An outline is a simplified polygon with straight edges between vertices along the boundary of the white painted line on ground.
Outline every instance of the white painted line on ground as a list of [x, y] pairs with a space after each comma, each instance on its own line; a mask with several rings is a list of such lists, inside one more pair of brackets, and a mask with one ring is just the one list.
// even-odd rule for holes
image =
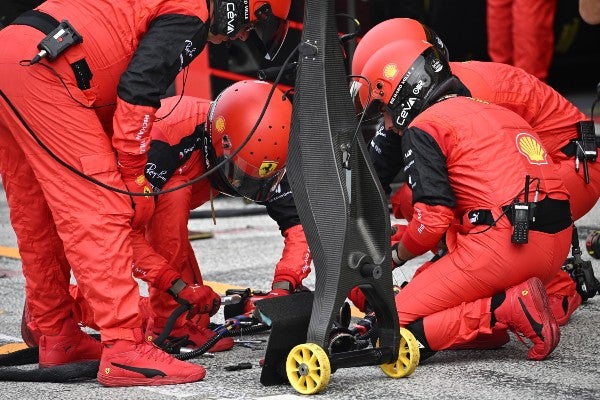
[[19, 342], [23, 342], [23, 339], [19, 337], [19, 338], [7, 335], [1, 334], [0, 332], [0, 341]]
[[[182, 384], [178, 385], [168, 385], [168, 387], [154, 387], [150, 386], [146, 387], [139, 387], [146, 391], [151, 392], [182, 399], [189, 398], [193, 397], [197, 399], [203, 398], [203, 395], [206, 395], [206, 392], [197, 390], [192, 390], [186, 389], [186, 384]], [[211, 390], [212, 393], [212, 387]]]
[[[155, 387], [151, 386], [145, 387], [139, 387], [146, 391], [174, 397], [179, 399], [192, 398], [198, 399], [209, 394], [219, 393], [219, 388], [211, 385], [209, 389], [205, 391], [194, 389], [187, 389], [185, 384], [182, 385], [170, 385], [167, 387]], [[303, 396], [290, 394], [284, 394], [282, 395], [274, 395], [254, 398], [254, 400], [292, 400], [307, 399]], [[325, 397], [319, 396], [319, 400], [329, 400]], [[232, 398], [228, 397], [220, 400], [229, 400]], [[227, 389], [231, 391], [231, 388]]]

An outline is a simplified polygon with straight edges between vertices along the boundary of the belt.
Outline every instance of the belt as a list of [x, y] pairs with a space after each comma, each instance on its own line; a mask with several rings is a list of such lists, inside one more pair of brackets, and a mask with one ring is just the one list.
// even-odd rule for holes
[[[552, 234], [557, 233], [571, 226], [573, 222], [571, 217], [570, 204], [568, 200], [557, 200], [547, 197], [536, 203], [531, 203], [535, 208], [535, 221], [530, 221], [529, 226], [529, 230]], [[479, 209], [470, 211], [467, 215], [472, 225], [481, 225], [494, 226], [494, 221], [492, 211], [488, 209]], [[513, 225], [513, 216], [511, 211], [512, 205], [506, 205], [501, 208], [512, 225]]]
[[570, 158], [575, 156], [577, 152], [577, 146], [575, 142], [571, 141], [566, 145], [561, 148], [560, 151], [568, 157]]
[[[47, 35], [55, 29], [60, 24], [55, 18], [48, 14], [35, 9], [26, 11], [17, 17], [10, 25], [24, 25], [32, 27]], [[93, 75], [85, 59], [85, 57], [70, 64], [74, 74], [79, 89], [84, 90], [88, 89], [92, 86], [90, 82]]]

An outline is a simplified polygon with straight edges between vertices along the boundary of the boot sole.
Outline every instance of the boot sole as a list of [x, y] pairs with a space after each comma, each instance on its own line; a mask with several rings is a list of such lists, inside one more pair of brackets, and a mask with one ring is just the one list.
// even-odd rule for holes
[[538, 278], [533, 278], [528, 281], [528, 285], [532, 295], [535, 308], [541, 316], [543, 327], [542, 333], [544, 340], [544, 354], [537, 354], [534, 347], [529, 350], [528, 359], [535, 360], [542, 360], [552, 353], [559, 343], [560, 337], [560, 331], [559, 326], [550, 308], [548, 298], [543, 283]]
[[65, 365], [74, 363], [93, 362], [98, 362], [100, 361], [100, 357], [96, 358], [86, 359], [78, 359], [65, 361], [55, 362], [39, 362], [38, 364], [39, 368], [50, 368]]
[[121, 377], [111, 377], [99, 373], [97, 377], [98, 382], [105, 386], [114, 387], [141, 386], [149, 386], [168, 385], [190, 383], [202, 380], [206, 374], [206, 370], [195, 374], [184, 376], [186, 377], [169, 377], [143, 378]]
[[[555, 315], [556, 320], [559, 326], [563, 326], [567, 324], [570, 320], [571, 316], [577, 309], [581, 304], [581, 298], [578, 294], [576, 298], [570, 298], [568, 301], [567, 310], [562, 317], [558, 317]], [[561, 314], [565, 311], [561, 310]]]

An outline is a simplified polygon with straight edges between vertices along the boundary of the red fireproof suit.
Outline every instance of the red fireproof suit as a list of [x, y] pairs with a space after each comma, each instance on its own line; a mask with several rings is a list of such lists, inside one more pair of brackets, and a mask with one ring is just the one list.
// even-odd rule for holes
[[[472, 341], [479, 334], [491, 334], [491, 296], [535, 276], [548, 283], [559, 270], [569, 250], [571, 235], [571, 222], [567, 192], [551, 161], [531, 127], [516, 114], [501, 107], [466, 97], [455, 97], [436, 103], [417, 116], [401, 137], [407, 181], [413, 192], [414, 213], [406, 231], [400, 240], [406, 249], [414, 255], [422, 254], [435, 246], [446, 231], [448, 254], [420, 272], [395, 297], [401, 326], [421, 320], [426, 340], [431, 349], [440, 350]], [[539, 183], [538, 201], [543, 199], [536, 208], [536, 223], [530, 227], [528, 244], [520, 245], [511, 243], [512, 228], [507, 207], [516, 199], [523, 201], [526, 174], [536, 180], [530, 187], [530, 202]]]
[[586, 185], [582, 166], [576, 171], [574, 156], [571, 154], [567, 155], [562, 149], [578, 137], [576, 126], [578, 122], [588, 119], [579, 109], [552, 88], [521, 69], [498, 63], [472, 61], [460, 63], [450, 63], [452, 72], [466, 85], [472, 96], [507, 108], [518, 114], [527, 121], [538, 135], [551, 158], [558, 167], [565, 186], [569, 192], [573, 219], [577, 220], [591, 210], [600, 196], [600, 162], [588, 162], [590, 183]]
[[[205, 130], [205, 123], [210, 101], [186, 96], [182, 97], [174, 96], [163, 100], [159, 115], [171, 112], [169, 116], [155, 123], [151, 132], [152, 139], [146, 169], [146, 177], [156, 187], [165, 190], [184, 184], [206, 172], [201, 146]], [[200, 269], [191, 244], [187, 239], [189, 212], [210, 200], [211, 188], [209, 179], [203, 179], [189, 186], [172, 192], [159, 195], [153, 216], [147, 228], [147, 237], [154, 250], [166, 259], [169, 265], [180, 272], [184, 281], [190, 283], [203, 283]], [[265, 203], [269, 215], [278, 223], [284, 239], [284, 247], [282, 256], [275, 269], [274, 282], [286, 280], [291, 283], [292, 288], [298, 287], [310, 272], [310, 264], [312, 259], [287, 180], [284, 179], [281, 190]], [[172, 297], [163, 291], [150, 287], [150, 302], [155, 320], [155, 326], [163, 327], [177, 304]], [[156, 263], [149, 259], [138, 265], [136, 253], [136, 266], [134, 275], [155, 280]], [[219, 194], [213, 190], [213, 196]]]
[[[153, 216], [146, 228], [146, 240], [133, 240], [134, 258], [133, 275], [149, 283], [150, 305], [154, 328], [162, 329], [178, 303], [163, 289], [157, 288], [156, 284], [165, 269], [174, 269], [179, 273], [184, 282], [191, 284], [202, 284], [203, 280], [197, 259], [188, 237], [189, 212], [210, 200], [211, 185], [209, 179], [203, 179], [195, 183], [158, 196]], [[151, 141], [145, 173], [149, 181], [158, 189], [167, 190], [184, 184], [206, 172], [201, 147], [210, 101], [187, 96], [175, 96], [164, 99], [151, 132]], [[275, 267], [274, 282], [289, 281], [294, 289], [310, 274], [312, 258], [287, 181], [284, 177], [281, 190], [265, 203], [268, 213], [278, 224], [284, 238], [284, 246], [281, 258]], [[71, 295], [76, 298], [75, 316], [86, 326], [97, 328], [89, 305], [80, 295], [76, 287], [71, 287]], [[202, 314], [198, 325], [205, 327], [209, 324], [208, 315]], [[177, 320], [174, 328], [182, 327], [185, 323], [185, 314]], [[212, 192], [214, 197], [219, 192]]]
[[[570, 142], [578, 137], [576, 126], [578, 122], [586, 120], [586, 116], [579, 109], [548, 85], [519, 68], [499, 63], [470, 61], [449, 63], [452, 71], [468, 89], [472, 96], [504, 107], [518, 114], [528, 122], [539, 137], [555, 164], [564, 184], [570, 195], [571, 213], [575, 221], [591, 210], [600, 196], [600, 162], [588, 162], [590, 184], [585, 184], [583, 167], [576, 171], [574, 155], [562, 149], [569, 149]], [[555, 278], [545, 286], [549, 295], [572, 296], [576, 291], [575, 283], [565, 271], [559, 271]], [[412, 207], [410, 189], [403, 187], [390, 197], [396, 217], [410, 216]]]
[[513, 65], [522, 68], [543, 81], [547, 78], [554, 51], [554, 18], [556, 11], [557, 0], [487, 0], [486, 22], [488, 41], [488, 52], [492, 61]]
[[[206, 2], [194, 0], [132, 0], [121, 2], [109, 0], [48, 0], [35, 9], [44, 13], [35, 24], [18, 19], [0, 32], [0, 86], [4, 99], [0, 100], [0, 142], [2, 177], [23, 263], [28, 307], [41, 332], [50, 335], [58, 333], [62, 320], [70, 317], [72, 301], [68, 289], [71, 268], [85, 298], [91, 303], [103, 340], [123, 339], [134, 340], [133, 329], [141, 326], [138, 310], [139, 290], [131, 274], [132, 263], [131, 222], [133, 213], [131, 196], [115, 193], [78, 176], [52, 158], [34, 139], [31, 132], [61, 160], [75, 169], [107, 185], [126, 190], [120, 171], [127, 168], [143, 171], [152, 123], [162, 95], [178, 74], [204, 47], [208, 33]], [[32, 59], [38, 51], [37, 46], [56, 21], [65, 18], [83, 38], [83, 42], [68, 49], [53, 61], [45, 60], [30, 66], [20, 61]], [[132, 164], [117, 167], [116, 155]], [[19, 118], [6, 100], [17, 109]]]

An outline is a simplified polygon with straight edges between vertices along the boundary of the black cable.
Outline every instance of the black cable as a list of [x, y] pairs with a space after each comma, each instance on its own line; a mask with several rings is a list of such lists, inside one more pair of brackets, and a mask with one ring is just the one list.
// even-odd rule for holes
[[36, 347], [30, 347], [5, 354], [0, 355], [0, 367], [24, 365], [38, 363], [39, 361], [39, 347], [35, 346]]
[[19, 368], [0, 368], [0, 381], [29, 382], [45, 382], [58, 383], [80, 381], [96, 379], [98, 373], [100, 361], [86, 361], [82, 362], [70, 363], [52, 367], [27, 370]]
[[343, 13], [339, 13], [334, 16], [338, 17], [342, 17], [346, 18], [350, 20], [354, 23], [356, 29], [352, 32], [342, 35], [339, 38], [341, 43], [343, 44], [353, 39], [359, 35], [361, 31], [361, 25], [359, 20], [353, 16], [349, 14]]
[[29, 60], [20, 60], [19, 65], [28, 67], [36, 64], [41, 66], [49, 70], [52, 74], [56, 76], [65, 89], [70, 98], [78, 104], [83, 107], [87, 109], [95, 109], [114, 106], [117, 104], [115, 103], [109, 103], [102, 105], [97, 105], [89, 106], [81, 102], [74, 97], [65, 82], [61, 75], [51, 66], [45, 63], [39, 62], [34, 64]]
[[182, 353], [174, 355], [175, 358], [185, 361], [199, 356], [205, 353], [220, 340], [225, 337], [229, 337], [262, 332], [270, 329], [269, 325], [261, 324], [237, 330], [233, 330], [233, 325], [224, 328], [218, 333], [207, 341], [204, 345], [188, 353]]
[[177, 101], [173, 106], [170, 111], [163, 116], [155, 118], [154, 122], [153, 123], [160, 121], [166, 118], [170, 115], [172, 114], [172, 113], [179, 104], [184, 96], [184, 93], [187, 81], [189, 70], [188, 66], [186, 66], [183, 73], [182, 84], [182, 89], [179, 97]]
[[[347, 76], [352, 79], [353, 78], [357, 78], [365, 80], [368, 86], [368, 94], [367, 99], [361, 113], [359, 114], [360, 116], [354, 135], [351, 141], [351, 143], [355, 141], [362, 124], [363, 124], [363, 120], [368, 107], [371, 101], [372, 87], [371, 83], [369, 79], [362, 75], [351, 75]], [[355, 96], [359, 96], [358, 90]], [[354, 104], [354, 97], [353, 102]]]

